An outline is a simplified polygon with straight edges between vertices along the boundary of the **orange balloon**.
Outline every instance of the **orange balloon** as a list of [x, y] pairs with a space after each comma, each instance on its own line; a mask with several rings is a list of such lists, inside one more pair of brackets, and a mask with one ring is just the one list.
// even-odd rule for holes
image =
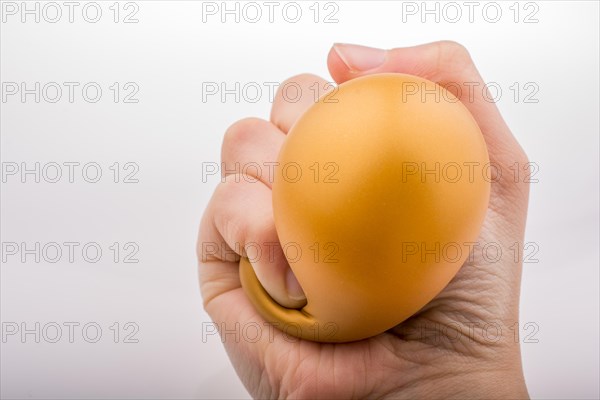
[[273, 206], [276, 229], [287, 259], [306, 295], [307, 304], [300, 309], [288, 309], [275, 302], [261, 286], [248, 260], [243, 257], [240, 263], [240, 277], [246, 293], [261, 315], [290, 336], [321, 342], [342, 342], [359, 340], [382, 333], [410, 317], [435, 297], [453, 278], [467, 258], [478, 235], [487, 210], [491, 181], [485, 173], [489, 160], [485, 142], [477, 123], [464, 105], [447, 90], [428, 80], [404, 74], [378, 74], [348, 81], [310, 107], [291, 129], [281, 149], [273, 185]]

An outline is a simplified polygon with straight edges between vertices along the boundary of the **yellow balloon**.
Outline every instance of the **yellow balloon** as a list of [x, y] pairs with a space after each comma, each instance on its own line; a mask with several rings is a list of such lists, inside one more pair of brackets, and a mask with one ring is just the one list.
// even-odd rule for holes
[[287, 259], [307, 297], [307, 304], [300, 309], [288, 309], [275, 302], [261, 286], [248, 260], [244, 257], [240, 262], [240, 276], [245, 292], [261, 315], [288, 335], [319, 342], [343, 342], [359, 340], [382, 333], [410, 317], [435, 297], [453, 278], [467, 258], [478, 235], [487, 210], [491, 182], [486, 173], [489, 160], [485, 142], [477, 123], [464, 105], [448, 91], [435, 83], [418, 77], [401, 74], [377, 74], [348, 81], [310, 107], [291, 129], [281, 149], [273, 185], [273, 206], [276, 229]]

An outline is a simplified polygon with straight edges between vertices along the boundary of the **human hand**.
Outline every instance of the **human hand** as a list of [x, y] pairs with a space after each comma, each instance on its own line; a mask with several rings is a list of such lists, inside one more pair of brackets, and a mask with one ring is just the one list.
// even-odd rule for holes
[[[445, 289], [415, 315], [396, 327], [378, 336], [352, 343], [326, 344], [294, 339], [275, 329], [252, 340], [240, 339], [240, 327], [249, 326], [267, 328], [265, 321], [259, 316], [241, 288], [238, 270], [239, 255], [245, 256], [245, 245], [278, 242], [271, 203], [271, 175], [262, 173], [260, 180], [242, 179], [236, 174], [228, 175], [215, 191], [202, 219], [198, 243], [200, 284], [206, 310], [221, 330], [222, 340], [236, 370], [249, 392], [256, 398], [528, 398], [520, 358], [520, 346], [511, 329], [518, 328], [518, 306], [522, 263], [509, 249], [516, 243], [523, 243], [529, 189], [527, 181], [513, 179], [512, 165], [527, 166], [528, 160], [494, 105], [483, 97], [484, 83], [466, 50], [454, 42], [438, 42], [420, 46], [383, 51], [351, 45], [336, 45], [329, 54], [328, 64], [331, 75], [339, 83], [368, 74], [390, 72], [413, 74], [431, 80], [445, 87], [462, 101], [477, 121], [487, 144], [490, 162], [502, 170], [492, 181], [488, 212], [472, 255]], [[274, 162], [288, 130], [313, 101], [311, 87], [316, 82], [323, 88], [325, 81], [309, 74], [290, 79], [302, 87], [303, 98], [294, 103], [286, 101], [280, 90], [274, 102], [270, 121], [248, 119], [238, 122], [228, 129], [223, 143], [222, 160], [225, 165]], [[281, 249], [277, 247], [273, 257], [262, 257], [252, 265], [262, 285], [275, 300], [286, 307], [300, 307], [304, 301], [301, 289], [293, 276]], [[494, 243], [503, 250], [500, 260], [490, 260], [480, 248], [487, 243]], [[206, 242], [237, 252], [206, 253]]]

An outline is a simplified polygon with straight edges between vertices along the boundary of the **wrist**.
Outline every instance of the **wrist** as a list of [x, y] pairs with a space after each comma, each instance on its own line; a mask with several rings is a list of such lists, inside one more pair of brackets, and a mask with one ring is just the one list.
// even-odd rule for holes
[[529, 399], [529, 394], [526, 387], [524, 378], [515, 374], [502, 374], [498, 373], [490, 374], [483, 374], [469, 373], [468, 376], [463, 375], [451, 377], [442, 377], [425, 381], [412, 385], [403, 387], [398, 390], [382, 398], [387, 399], [412, 399], [416, 398], [439, 399]]
[[462, 360], [455, 363], [455, 365], [448, 368], [441, 368], [434, 366], [423, 376], [404, 385], [397, 390], [383, 397], [387, 399], [411, 399], [416, 398], [439, 399], [530, 399], [521, 367], [520, 362], [516, 365], [484, 364], [476, 363], [466, 366], [467, 361]]

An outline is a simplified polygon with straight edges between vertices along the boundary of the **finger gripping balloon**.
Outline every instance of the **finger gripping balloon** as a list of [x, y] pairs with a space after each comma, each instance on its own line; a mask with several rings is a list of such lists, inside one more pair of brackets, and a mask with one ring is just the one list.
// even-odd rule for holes
[[344, 342], [364, 339], [384, 332], [410, 317], [435, 297], [451, 280], [465, 261], [479, 233], [488, 205], [490, 184], [485, 172], [489, 160], [485, 142], [477, 123], [464, 105], [446, 89], [422, 78], [400, 74], [380, 74], [351, 80], [339, 86], [335, 92], [322, 97], [303, 114], [290, 131], [281, 149], [272, 189], [274, 218], [279, 239], [290, 265], [306, 295], [307, 303], [300, 309], [288, 309], [275, 302], [261, 286], [247, 258], [240, 260], [240, 277], [245, 292], [260, 314], [288, 335], [319, 342]]

